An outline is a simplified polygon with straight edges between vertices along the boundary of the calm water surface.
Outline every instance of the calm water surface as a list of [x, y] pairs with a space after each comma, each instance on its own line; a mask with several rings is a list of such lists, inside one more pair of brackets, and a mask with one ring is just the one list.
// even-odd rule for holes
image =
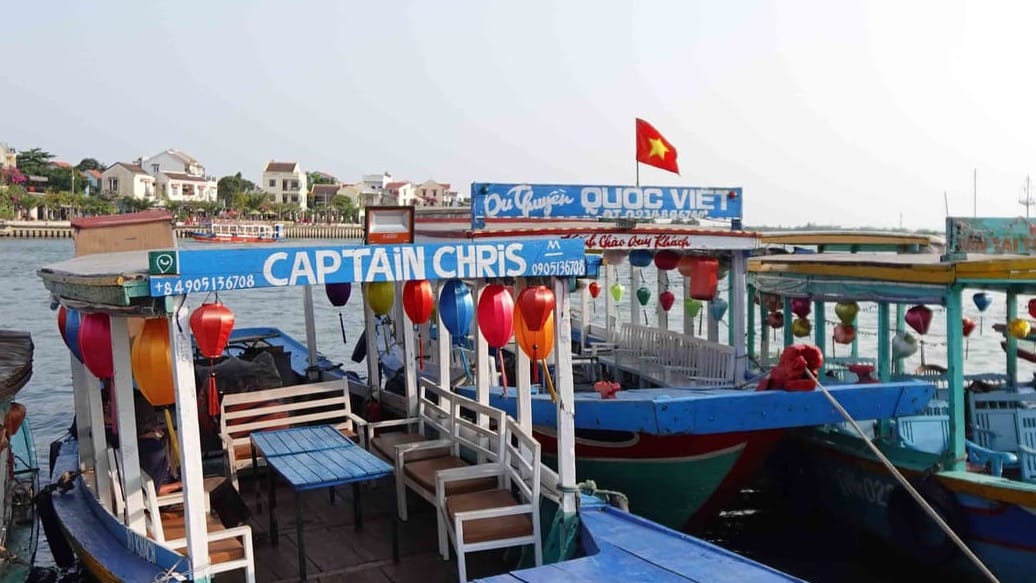
[[[704, 535], [713, 541], [813, 581], [903, 581], [917, 577], [912, 567], [889, 558], [887, 551], [863, 535], [820, 521], [808, 521], [786, 515], [779, 499], [763, 490], [749, 489]], [[72, 398], [68, 352], [60, 337], [47, 292], [36, 273], [41, 266], [73, 257], [72, 242], [68, 239], [0, 239], [0, 327], [31, 331], [36, 347], [33, 379], [18, 397], [28, 408], [41, 464], [46, 465], [48, 444], [63, 435], [72, 421]], [[221, 298], [235, 313], [238, 327], [275, 326], [300, 339], [306, 338], [299, 289], [265, 289], [227, 293]], [[363, 367], [349, 360], [353, 344], [361, 331], [362, 314], [356, 294], [342, 310], [349, 344], [343, 344], [339, 323], [339, 310], [330, 305], [320, 290], [313, 289], [320, 350], [330, 358], [362, 373]], [[968, 369], [979, 373], [1002, 368], [1003, 358], [999, 335], [991, 330], [992, 323], [1005, 320], [1005, 297], [995, 294], [993, 304], [982, 315], [966, 296], [965, 315], [984, 322], [968, 341]], [[934, 315], [925, 348], [927, 362], [945, 364], [945, 327], [942, 308], [933, 307]], [[859, 318], [860, 355], [874, 355], [876, 350], [876, 310], [863, 305]], [[645, 309], [650, 323], [655, 324], [655, 271], [645, 267], [642, 280], [654, 293]], [[604, 296], [609, 290], [602, 290], [591, 313], [602, 324], [604, 316]], [[620, 266], [620, 279], [627, 287], [624, 302], [630, 299], [629, 265]], [[674, 329], [682, 329], [679, 300], [669, 316]], [[1021, 378], [1029, 378], [1034, 369], [1030, 363], [1019, 362]], [[297, 240], [300, 245], [343, 244], [343, 241]], [[51, 559], [42, 537], [39, 561], [46, 565]], [[907, 371], [920, 364], [920, 352], [907, 360]], [[839, 345], [834, 348], [838, 355], [848, 355], [849, 347]], [[828, 309], [830, 320], [835, 318], [833, 307]], [[1020, 298], [1022, 311], [1028, 298]], [[621, 319], [629, 321], [628, 308]]]

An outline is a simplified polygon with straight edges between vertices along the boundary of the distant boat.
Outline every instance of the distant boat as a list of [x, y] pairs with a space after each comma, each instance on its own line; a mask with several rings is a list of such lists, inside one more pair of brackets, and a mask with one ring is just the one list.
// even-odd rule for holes
[[30, 335], [26, 332], [0, 330], [0, 409], [3, 413], [3, 431], [0, 446], [3, 461], [0, 465], [0, 544], [4, 551], [0, 559], [0, 581], [13, 583], [27, 580], [32, 569], [38, 541], [38, 525], [33, 501], [34, 495], [39, 489], [39, 478], [34, 445], [29, 424], [25, 418], [26, 408], [12, 400], [31, 378], [34, 346]]
[[284, 239], [284, 226], [280, 223], [273, 224], [261, 222], [248, 222], [228, 220], [212, 220], [201, 223], [202, 230], [190, 231], [189, 234], [193, 240], [208, 243], [272, 243]]

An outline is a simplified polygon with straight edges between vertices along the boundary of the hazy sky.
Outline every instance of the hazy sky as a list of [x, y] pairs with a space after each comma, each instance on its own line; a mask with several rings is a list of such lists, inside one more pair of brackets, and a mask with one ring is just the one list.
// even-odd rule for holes
[[426, 1], [422, 2], [92, 1], [8, 2], [1, 12], [0, 139], [19, 149], [40, 146], [71, 162], [90, 156], [111, 164], [177, 147], [199, 158], [216, 177], [238, 171], [256, 181], [266, 160], [298, 160], [306, 170], [323, 170], [349, 181], [385, 170], [402, 179], [448, 181], [467, 191], [470, 181], [625, 184], [634, 183], [634, 117], [653, 123], [678, 149], [682, 177], [642, 166], [641, 184], [743, 186], [747, 224], [833, 223], [895, 227], [942, 227], [946, 190], [951, 214], [972, 215], [972, 171], [977, 167], [979, 215], [1018, 215], [1026, 173], [1036, 173], [1035, 3], [935, 1], [811, 2]]

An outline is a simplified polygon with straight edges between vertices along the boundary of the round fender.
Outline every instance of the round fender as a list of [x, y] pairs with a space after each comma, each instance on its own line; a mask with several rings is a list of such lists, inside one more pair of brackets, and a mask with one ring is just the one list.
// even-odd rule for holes
[[[959, 555], [961, 551], [932, 518], [902, 486], [897, 486], [889, 495], [887, 506], [887, 517], [894, 542], [898, 550], [909, 555], [922, 564], [931, 565], [946, 563]], [[935, 476], [927, 476], [920, 479], [911, 479], [910, 482], [958, 536], [965, 540], [967, 524], [965, 514], [954, 494], [941, 485]]]

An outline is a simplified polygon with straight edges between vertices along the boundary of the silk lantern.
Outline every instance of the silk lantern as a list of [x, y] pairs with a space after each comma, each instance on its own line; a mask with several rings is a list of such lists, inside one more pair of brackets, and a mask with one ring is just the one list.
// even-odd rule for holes
[[629, 251], [620, 249], [610, 249], [604, 251], [602, 257], [606, 265], [621, 265], [626, 261]]
[[727, 301], [721, 298], [716, 298], [709, 302], [709, 313], [713, 320], [718, 321], [722, 320], [727, 310], [728, 306]]
[[544, 364], [544, 368], [548, 381], [547, 385], [553, 399], [557, 399], [549, 378], [549, 370], [545, 365], [545, 359], [552, 352], [554, 345], [554, 316], [552, 311], [548, 316], [547, 320], [539, 330], [530, 330], [522, 314], [521, 309], [516, 309], [513, 314], [514, 336], [521, 350], [529, 357], [533, 364], [532, 375], [532, 382], [538, 382], [538, 370], [540, 364]]
[[394, 302], [395, 286], [394, 282], [372, 282], [367, 284], [367, 301], [372, 311], [375, 315], [382, 316], [386, 315], [391, 309]]
[[990, 294], [983, 292], [978, 292], [973, 295], [973, 302], [980, 312], [980, 319], [979, 323], [980, 335], [982, 328], [982, 319], [981, 314], [992, 304], [992, 297]]
[[932, 318], [932, 312], [927, 306], [921, 305], [916, 305], [907, 310], [905, 316], [905, 320], [908, 325], [921, 335], [927, 334]]
[[692, 277], [697, 259], [694, 255], [684, 255], [679, 258], [677, 265], [678, 272], [685, 277]]
[[616, 302], [620, 301], [624, 293], [625, 289], [623, 285], [618, 283], [614, 283], [610, 288], [610, 293], [613, 298]]
[[1020, 339], [1025, 339], [1029, 334], [1031, 330], [1031, 325], [1028, 320], [1021, 318], [1016, 318], [1009, 323], [1008, 328], [1009, 333], [1015, 338]]
[[635, 249], [629, 253], [629, 261], [632, 266], [639, 267], [646, 267], [652, 264], [653, 254], [650, 250], [642, 249]]
[[595, 299], [598, 297], [601, 291], [601, 285], [596, 281], [592, 281], [588, 286], [588, 290], [592, 298]]
[[513, 333], [514, 311], [514, 301], [509, 291], [505, 286], [498, 284], [492, 284], [484, 288], [478, 302], [477, 311], [479, 329], [490, 347], [497, 349], [497, 353], [503, 386], [505, 394], [508, 384], [504, 364], [502, 347], [509, 342]]
[[792, 334], [796, 337], [802, 338], [803, 337], [809, 336], [812, 330], [812, 325], [809, 319], [802, 317], [794, 319], [791, 326]]
[[663, 249], [655, 253], [654, 258], [654, 264], [659, 270], [668, 271], [676, 268], [680, 260], [680, 256], [674, 251], [667, 249]]
[[518, 295], [517, 302], [518, 310], [522, 312], [523, 319], [530, 330], [537, 331], [543, 326], [547, 319], [553, 312], [555, 305], [555, 297], [552, 291], [546, 286], [533, 286], [525, 289]]
[[[325, 284], [325, 293], [328, 299], [333, 306], [340, 308], [346, 305], [350, 299], [352, 287], [351, 283], [345, 282], [343, 283], [331, 283]], [[343, 340], [343, 344], [347, 344], [347, 338], [344, 326], [344, 321], [341, 309], [339, 312], [340, 328]]]
[[1028, 305], [1028, 313], [1034, 318], [1036, 318], [1036, 298], [1034, 298], [1029, 300]]
[[651, 291], [646, 287], [641, 286], [636, 291], [636, 296], [640, 305], [645, 307], [649, 301], [651, 297]]
[[669, 290], [664, 290], [666, 291], [661, 292], [658, 299], [659, 304], [664, 312], [669, 312], [675, 302], [676, 297], [674, 293]]
[[811, 312], [811, 302], [809, 298], [793, 298], [791, 301], [791, 310], [798, 318], [803, 319], [807, 318]]
[[690, 294], [692, 298], [702, 300], [710, 300], [716, 295], [717, 287], [718, 261], [714, 258], [702, 258], [695, 261], [691, 277]]
[[134, 340], [131, 349], [131, 361], [133, 376], [142, 395], [154, 406], [159, 407], [173, 404], [175, 400], [169, 326], [168, 320], [164, 318], [152, 318], [146, 320], [141, 331]]
[[703, 303], [699, 300], [691, 298], [684, 298], [684, 309], [686, 314], [692, 318], [696, 317], [700, 311]]
[[[81, 362], [83, 362], [79, 339], [79, 334], [82, 316], [80, 312], [72, 309], [67, 309], [62, 306], [65, 316], [63, 327], [61, 331], [63, 339], [69, 350], [76, 359]], [[59, 311], [59, 322], [61, 313]]]
[[[969, 337], [975, 328], [977, 323], [972, 319], [965, 316], [962, 320], [962, 334], [967, 339], [965, 345], [965, 357], [967, 358], [970, 346], [970, 341]], [[1033, 301], [1030, 299], [1030, 309], [1031, 311]]]
[[783, 327], [784, 323], [784, 317], [783, 312], [779, 311], [771, 312], [767, 317], [767, 324], [772, 328], [777, 329]]
[[412, 280], [405, 282], [403, 290], [403, 304], [404, 310], [411, 321], [417, 334], [418, 343], [418, 358], [419, 368], [423, 370], [424, 361], [423, 352], [423, 340], [419, 326], [429, 320], [435, 305], [434, 296], [430, 282], [426, 280]]
[[849, 344], [855, 339], [856, 333], [854, 325], [841, 323], [835, 326], [833, 336], [835, 342], [843, 344]]
[[63, 305], [59, 305], [57, 313], [57, 323], [59, 332], [63, 340], [67, 346], [67, 341], [65, 335], [65, 328], [67, 320], [67, 310]]
[[474, 304], [470, 289], [463, 281], [454, 279], [446, 282], [441, 288], [438, 306], [440, 317], [453, 339], [455, 344], [460, 344], [468, 335], [474, 312]]
[[107, 313], [92, 313], [82, 316], [78, 335], [82, 359], [88, 370], [96, 377], [100, 379], [113, 378], [113, 368], [110, 319]]
[[214, 418], [218, 416], [220, 402], [214, 369], [215, 360], [221, 357], [227, 344], [234, 325], [235, 319], [233, 312], [217, 300], [215, 303], [207, 303], [203, 304], [193, 311], [189, 319], [190, 328], [196, 343], [203, 357], [209, 359], [210, 369], [207, 396], [207, 406], [209, 416]]
[[916, 338], [911, 334], [905, 331], [896, 333], [892, 340], [891, 349], [893, 358], [898, 359], [904, 359], [916, 353], [918, 349], [918, 343]]
[[850, 325], [854, 322], [859, 310], [858, 304], [855, 302], [840, 302], [836, 304], [835, 309], [836, 314], [842, 324]]

